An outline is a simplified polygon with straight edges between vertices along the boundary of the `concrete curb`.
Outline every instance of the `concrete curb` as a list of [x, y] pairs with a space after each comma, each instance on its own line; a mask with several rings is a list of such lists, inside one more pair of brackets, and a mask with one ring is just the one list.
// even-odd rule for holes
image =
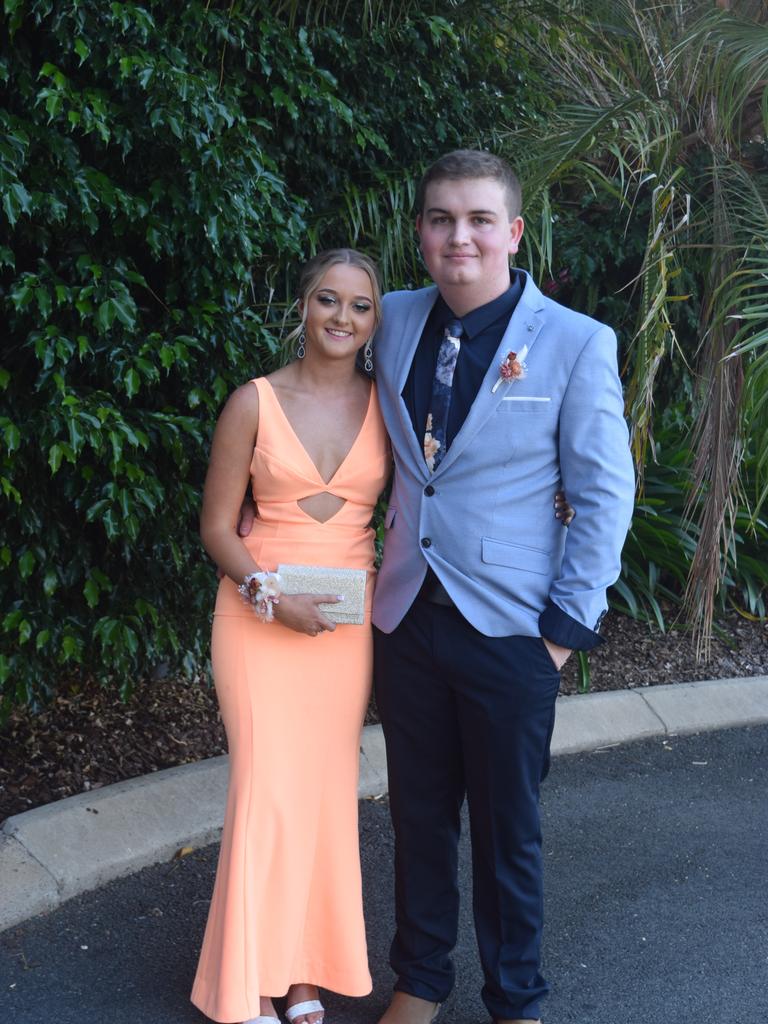
[[[220, 757], [140, 777], [67, 799], [11, 817], [0, 827], [0, 931], [54, 908], [74, 896], [146, 866], [169, 859], [185, 847], [200, 847], [217, 839], [222, 826], [227, 782], [227, 757]], [[551, 752], [555, 755], [583, 752], [653, 737], [768, 723], [768, 676], [755, 676], [559, 698]], [[366, 798], [387, 793], [385, 748], [380, 725], [364, 729], [361, 747], [359, 797]]]

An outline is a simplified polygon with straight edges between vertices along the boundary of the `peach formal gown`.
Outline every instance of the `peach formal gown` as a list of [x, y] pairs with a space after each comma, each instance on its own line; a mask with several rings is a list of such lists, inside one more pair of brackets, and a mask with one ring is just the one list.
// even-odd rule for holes
[[[232, 580], [221, 580], [214, 614], [212, 660], [216, 691], [228, 739], [230, 774], [224, 829], [214, 890], [192, 995], [193, 1004], [216, 1022], [242, 1022], [259, 1015], [259, 996], [282, 996], [292, 983], [310, 983], [353, 997], [371, 992], [363, 917], [357, 822], [357, 787], [360, 732], [369, 695], [372, 671], [371, 605], [374, 577], [373, 533], [368, 524], [391, 467], [389, 446], [373, 385], [364, 422], [348, 454], [330, 481], [325, 482], [294, 432], [269, 381], [262, 377], [252, 382], [258, 389], [260, 405], [257, 439], [250, 470], [258, 516], [246, 544], [260, 568], [274, 571], [281, 562], [367, 569], [365, 625], [343, 625], [312, 638], [276, 623], [262, 624], [243, 603]], [[346, 502], [327, 522], [320, 523], [299, 508], [299, 499], [328, 491]]]

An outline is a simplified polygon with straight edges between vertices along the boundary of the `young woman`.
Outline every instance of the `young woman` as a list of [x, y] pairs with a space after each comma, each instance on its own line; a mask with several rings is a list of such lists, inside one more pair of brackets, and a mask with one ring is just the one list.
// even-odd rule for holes
[[[215, 607], [212, 648], [214, 678], [230, 752], [230, 782], [218, 872], [191, 1001], [210, 1018], [222, 1022], [275, 1022], [274, 998], [286, 995], [286, 1017], [297, 1024], [319, 1024], [323, 1017], [317, 986], [355, 997], [371, 991], [362, 908], [357, 826], [357, 791], [359, 738], [370, 689], [372, 665], [370, 614], [374, 565], [372, 511], [390, 473], [390, 453], [372, 381], [355, 367], [359, 349], [367, 350], [380, 318], [381, 300], [375, 267], [365, 256], [347, 248], [320, 253], [305, 267], [300, 284], [301, 329], [297, 333], [297, 359], [281, 370], [240, 387], [229, 399], [216, 426], [203, 499], [201, 535], [207, 551], [224, 572]], [[365, 623], [336, 625], [321, 609], [338, 602], [338, 594], [282, 594], [273, 573], [281, 563], [366, 570]], [[243, 493], [250, 478], [257, 515], [250, 535], [241, 539], [236, 531]]]

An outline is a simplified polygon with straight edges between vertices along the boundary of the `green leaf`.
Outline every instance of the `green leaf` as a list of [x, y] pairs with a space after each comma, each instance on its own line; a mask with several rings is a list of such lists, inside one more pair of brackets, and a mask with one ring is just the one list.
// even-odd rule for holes
[[89, 508], [86, 514], [86, 519], [89, 523], [93, 521], [103, 514], [110, 505], [111, 504], [110, 499], [105, 498], [96, 502], [91, 506]]
[[18, 213], [19, 211], [18, 204], [14, 203], [13, 198], [9, 192], [4, 192], [2, 199], [3, 210], [8, 221], [12, 227], [14, 227], [18, 218]]
[[21, 182], [15, 182], [11, 185], [9, 190], [13, 196], [21, 212], [29, 214], [31, 209], [32, 197]]
[[54, 476], [58, 471], [62, 462], [63, 452], [63, 448], [61, 444], [55, 443], [49, 450], [48, 462], [52, 473]]
[[121, 299], [115, 298], [111, 300], [110, 299], [113, 311], [113, 320], [115, 315], [127, 328], [134, 328], [136, 321], [136, 306], [130, 298], [125, 298]]
[[77, 638], [70, 634], [65, 634], [61, 643], [61, 649], [64, 662], [73, 658], [78, 659], [81, 645]]
[[18, 427], [14, 424], [8, 421], [3, 430], [5, 444], [10, 454], [19, 448], [21, 439], [21, 434]]
[[70, 441], [70, 445], [74, 452], [78, 452], [82, 447], [84, 441], [85, 435], [76, 416], [72, 416], [68, 421], [68, 425]]
[[2, 627], [4, 632], [8, 632], [15, 630], [22, 617], [22, 612], [16, 609], [6, 614], [3, 620]]
[[45, 107], [49, 116], [48, 121], [49, 123], [54, 120], [62, 108], [63, 104], [63, 97], [58, 91], [50, 90], [44, 90], [45, 96]]
[[98, 309], [97, 318], [97, 324], [102, 331], [106, 331], [110, 329], [114, 321], [117, 312], [114, 303], [112, 299], [108, 299], [101, 303]]
[[78, 38], [75, 42], [74, 47], [75, 51], [80, 58], [80, 64], [82, 65], [86, 59], [90, 54], [90, 50], [86, 42], [82, 38]]
[[36, 559], [34, 553], [28, 548], [21, 556], [18, 561], [19, 572], [22, 579], [28, 578], [34, 570]]
[[6, 497], [12, 499], [17, 504], [21, 504], [22, 500], [21, 495], [17, 488], [13, 485], [9, 479], [3, 475], [0, 475], [0, 487]]
[[113, 508], [110, 507], [105, 513], [103, 517], [102, 522], [108, 538], [112, 540], [118, 537], [120, 533], [120, 527], [121, 525], [116, 516]]
[[35, 297], [41, 314], [44, 320], [47, 320], [50, 314], [52, 306], [50, 293], [47, 288], [37, 287], [35, 290]]
[[94, 608], [98, 604], [100, 589], [97, 582], [91, 577], [86, 582], [83, 591], [87, 603], [90, 608]]
[[135, 655], [138, 651], [139, 643], [138, 637], [134, 630], [127, 626], [123, 626], [123, 639], [127, 649], [131, 655]]
[[126, 394], [129, 399], [133, 397], [139, 390], [140, 386], [140, 379], [138, 374], [135, 369], [131, 368], [126, 373], [124, 377], [124, 383]]
[[286, 109], [294, 120], [298, 118], [299, 112], [297, 105], [289, 95], [281, 87], [277, 86], [271, 90], [272, 98], [276, 108], [282, 108]]
[[113, 642], [113, 640], [121, 625], [118, 620], [111, 618], [103, 618], [98, 621], [94, 630], [94, 636], [100, 641], [102, 648], [109, 647]]
[[45, 574], [43, 582], [43, 589], [46, 596], [51, 596], [56, 590], [59, 584], [59, 580], [57, 572], [51, 568]]

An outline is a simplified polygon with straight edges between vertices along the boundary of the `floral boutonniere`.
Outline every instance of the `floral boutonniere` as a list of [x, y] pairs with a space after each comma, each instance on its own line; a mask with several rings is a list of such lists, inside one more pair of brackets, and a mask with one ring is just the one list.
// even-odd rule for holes
[[527, 372], [527, 368], [524, 361], [528, 351], [528, 347], [524, 345], [519, 354], [512, 351], [510, 351], [501, 363], [499, 367], [499, 376], [492, 389], [492, 393], [495, 393], [499, 386], [505, 381], [510, 381], [521, 380], [525, 378]]

